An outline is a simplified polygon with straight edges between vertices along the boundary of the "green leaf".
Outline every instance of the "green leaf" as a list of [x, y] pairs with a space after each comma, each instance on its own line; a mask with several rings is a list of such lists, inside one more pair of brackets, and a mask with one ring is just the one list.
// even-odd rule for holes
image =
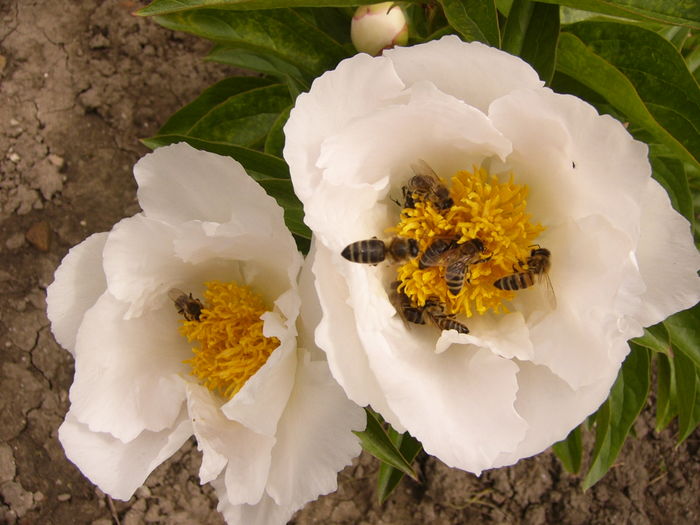
[[634, 421], [640, 412], [646, 401], [650, 384], [649, 372], [650, 368], [650, 355], [647, 349], [632, 344], [632, 350], [624, 362], [608, 399], [598, 411], [595, 418], [596, 434], [591, 465], [583, 481], [584, 490], [588, 489], [601, 479], [613, 464], [618, 455]]
[[[384, 502], [398, 485], [404, 475], [402, 471], [386, 463], [381, 463], [378, 475], [377, 488], [377, 495], [380, 506]], [[400, 434], [390, 427], [388, 431], [388, 435], [403, 457], [411, 464], [422, 449], [422, 444], [407, 432]]]
[[582, 444], [581, 427], [577, 425], [569, 434], [566, 439], [554, 444], [552, 448], [566, 470], [572, 474], [578, 474], [581, 468], [582, 458]]
[[570, 26], [560, 35], [557, 59], [557, 69], [605, 97], [609, 103], [626, 116], [630, 123], [645, 129], [676, 156], [697, 166], [700, 155], [700, 133], [697, 127], [700, 122], [700, 89], [690, 74], [681, 56], [670, 43], [654, 32], [630, 25], [606, 22], [581, 22]]
[[691, 308], [675, 314], [664, 321], [664, 325], [668, 331], [673, 348], [676, 350], [676, 357], [679, 352], [684, 354], [689, 358], [696, 368], [700, 368], [700, 303]]
[[369, 4], [378, 3], [386, 0], [154, 0], [147, 6], [134, 13], [141, 16], [151, 16], [204, 8], [211, 8], [237, 10], [253, 10], [298, 7], [331, 7], [356, 6], [362, 4]]
[[698, 370], [691, 359], [680, 351], [674, 358], [673, 362], [676, 381], [676, 398], [678, 413], [679, 430], [678, 443], [683, 442], [695, 429], [700, 421], [700, 380]]
[[173, 115], [159, 131], [159, 135], [186, 135], [214, 142], [221, 142], [246, 146], [251, 146], [262, 143], [281, 112], [287, 108], [291, 102], [287, 87], [281, 84], [271, 84], [268, 80], [251, 77], [233, 77], [220, 82], [205, 91], [194, 101]]
[[280, 179], [289, 178], [289, 170], [287, 165], [282, 159], [248, 148], [226, 143], [218, 143], [184, 135], [157, 135], [140, 141], [151, 149], [178, 142], [186, 142], [195, 148], [231, 157], [240, 162], [252, 177], [259, 181], [267, 178]]
[[655, 430], [659, 432], [666, 428], [672, 420], [678, 413], [676, 395], [676, 387], [675, 372], [669, 355], [659, 353], [656, 357], [657, 386], [656, 397], [656, 418]]
[[307, 18], [292, 9], [278, 9], [263, 11], [239, 11], [204, 9], [198, 9], [159, 16], [155, 19], [158, 23], [170, 29], [190, 33], [223, 44], [246, 50], [259, 55], [270, 56], [292, 65], [309, 78], [313, 78], [334, 67], [339, 61], [348, 56], [348, 52], [339, 43], [309, 22]]
[[684, 163], [678, 160], [673, 158], [657, 156], [652, 154], [649, 159], [653, 170], [653, 177], [662, 185], [669, 195], [674, 209], [686, 218], [694, 227], [695, 217], [692, 195], [689, 186]]
[[439, 0], [449, 24], [467, 41], [480, 41], [496, 47], [500, 47], [500, 35], [498, 23], [497, 11], [493, 0]]
[[266, 140], [264, 150], [267, 153], [281, 158], [282, 156], [285, 140], [284, 130], [283, 129], [289, 117], [292, 106], [290, 106], [280, 113], [277, 119], [272, 126]]
[[521, 57], [533, 67], [547, 84], [551, 82], [555, 67], [556, 51], [560, 27], [558, 6], [523, 0], [514, 0], [505, 26], [503, 38], [503, 50]]
[[304, 74], [295, 66], [273, 55], [263, 53], [246, 49], [236, 45], [219, 44], [214, 46], [206, 57], [206, 60], [222, 63], [235, 67], [249, 70], [276, 77], [283, 80], [291, 79], [295, 82], [304, 90], [308, 90], [310, 83]]
[[541, 0], [542, 2], [572, 7], [580, 10], [600, 13], [613, 16], [645, 21], [687, 26], [700, 29], [700, 11], [696, 0], [680, 0], [676, 1], [670, 0]]
[[671, 355], [670, 349], [669, 336], [662, 323], [644, 329], [644, 335], [640, 337], [633, 339], [632, 342], [638, 345], [649, 349], [655, 352], [663, 354], [667, 356]]
[[367, 416], [367, 428], [363, 431], [353, 431], [360, 439], [362, 447], [368, 452], [376, 457], [381, 461], [388, 464], [417, 481], [417, 476], [412, 467], [411, 464], [392, 441], [383, 426], [376, 413], [369, 409], [365, 409]]

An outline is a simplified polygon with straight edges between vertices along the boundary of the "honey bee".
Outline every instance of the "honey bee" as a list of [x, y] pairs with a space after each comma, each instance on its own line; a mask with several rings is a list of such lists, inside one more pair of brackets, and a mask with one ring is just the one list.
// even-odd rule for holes
[[425, 201], [431, 202], [438, 210], [446, 210], [453, 206], [454, 202], [450, 196], [448, 188], [444, 186], [435, 172], [425, 161], [419, 159], [416, 163], [411, 166], [414, 173], [414, 175], [407, 183], [402, 190], [404, 197], [404, 208], [415, 208], [415, 197], [419, 197]]
[[461, 244], [457, 243], [455, 239], [438, 238], [430, 244], [419, 260], [419, 268], [439, 266], [445, 266], [445, 279], [448, 290], [452, 295], [458, 295], [462, 289], [466, 274], [470, 265], [486, 261], [490, 258], [480, 258], [485, 249], [482, 241], [476, 238]]
[[168, 293], [169, 298], [173, 301], [179, 313], [188, 321], [199, 321], [200, 319], [201, 312], [204, 306], [200, 300], [193, 297], [191, 293], [187, 294], [181, 290], [175, 288], [171, 288]]
[[459, 333], [468, 334], [469, 330], [466, 326], [455, 319], [455, 314], [445, 314], [445, 305], [440, 302], [435, 298], [430, 298], [426, 303], [423, 312], [426, 317], [433, 325], [442, 330], [455, 330]]
[[391, 285], [391, 289], [389, 295], [389, 299], [399, 315], [405, 322], [416, 324], [425, 324], [425, 320], [423, 314], [423, 308], [413, 306], [410, 298], [404, 292], [399, 292], [398, 287], [401, 284], [400, 281], [394, 281]]
[[515, 291], [528, 288], [539, 282], [544, 281], [545, 285], [545, 291], [549, 304], [553, 309], [556, 305], [556, 298], [548, 274], [551, 264], [551, 253], [548, 249], [539, 247], [532, 248], [530, 255], [526, 261], [527, 269], [510, 274], [503, 277], [494, 282], [495, 287], [502, 290]]
[[414, 239], [409, 239], [398, 237], [394, 237], [387, 243], [379, 239], [375, 238], [357, 241], [348, 245], [342, 250], [341, 255], [346, 259], [352, 262], [367, 264], [377, 264], [383, 261], [388, 257], [391, 261], [397, 262], [418, 256], [419, 248], [418, 242]]

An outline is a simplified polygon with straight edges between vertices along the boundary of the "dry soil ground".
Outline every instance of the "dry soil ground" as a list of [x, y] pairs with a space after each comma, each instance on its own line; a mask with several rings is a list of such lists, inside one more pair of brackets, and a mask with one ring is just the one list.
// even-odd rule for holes
[[[45, 313], [45, 290], [66, 250], [92, 233], [110, 228], [116, 221], [138, 211], [130, 166], [147, 151], [136, 139], [153, 134], [168, 116], [207, 86], [232, 72], [201, 60], [208, 44], [170, 32], [130, 14], [140, 3], [126, 0], [56, 2], [49, 0], [0, 0], [0, 524], [221, 524], [212, 490], [197, 483], [198, 454], [192, 441], [151, 475], [144, 487], [128, 502], [111, 501], [66, 460], [55, 433], [68, 408], [67, 394], [73, 373], [72, 358], [54, 342]], [[340, 474], [340, 490], [305, 507], [292, 521], [296, 524], [536, 524], [695, 524], [700, 522], [700, 432], [675, 448], [672, 429], [657, 436], [651, 428], [652, 412], [648, 409], [636, 426], [637, 439], [628, 441], [617, 464], [603, 481], [584, 494], [579, 488], [579, 480], [564, 473], [550, 452], [512, 467], [484, 474], [481, 478], [448, 468], [435, 459], [419, 458], [422, 483], [404, 482], [384, 506], [376, 504], [373, 492], [377, 463], [365, 455]]]

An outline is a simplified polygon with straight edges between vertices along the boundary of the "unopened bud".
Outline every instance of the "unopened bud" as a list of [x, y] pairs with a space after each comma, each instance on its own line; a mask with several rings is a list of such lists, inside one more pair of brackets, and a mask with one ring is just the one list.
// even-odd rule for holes
[[382, 3], [358, 7], [353, 17], [351, 25], [351, 38], [356, 50], [375, 56], [379, 54], [384, 50], [399, 45], [405, 45], [408, 41], [408, 28], [405, 16], [401, 8], [394, 2], [384, 2]]

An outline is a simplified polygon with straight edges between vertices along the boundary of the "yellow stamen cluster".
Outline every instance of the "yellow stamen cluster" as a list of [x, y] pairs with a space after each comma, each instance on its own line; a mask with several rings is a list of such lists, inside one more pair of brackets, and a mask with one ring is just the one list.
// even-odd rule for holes
[[191, 365], [193, 375], [199, 378], [208, 389], [229, 400], [240, 390], [247, 380], [263, 366], [272, 352], [280, 344], [277, 338], [267, 338], [262, 334], [263, 322], [260, 317], [266, 310], [262, 298], [244, 286], [216, 281], [205, 283], [207, 289], [204, 293], [206, 307], [202, 310], [199, 320], [184, 321], [179, 331], [191, 342], [196, 341], [199, 345], [193, 348], [194, 357], [185, 362]]
[[523, 268], [536, 238], [544, 229], [540, 224], [530, 224], [530, 215], [526, 212], [527, 186], [514, 184], [512, 174], [507, 182], [500, 182], [498, 177], [491, 175], [484, 169], [474, 167], [473, 171], [460, 171], [451, 178], [450, 192], [455, 204], [448, 210], [438, 210], [429, 202], [418, 200], [413, 208], [406, 208], [402, 211], [399, 224], [391, 230], [400, 236], [417, 239], [422, 254], [435, 239], [442, 237], [450, 238], [459, 237], [459, 244], [477, 238], [481, 240], [485, 248], [481, 258], [486, 260], [469, 266], [464, 286], [458, 296], [452, 296], [448, 291], [445, 280], [445, 267], [441, 266], [419, 269], [417, 258], [402, 265], [397, 271], [400, 288], [418, 306], [422, 306], [429, 297], [436, 297], [446, 304], [448, 313], [462, 313], [469, 317], [476, 313], [482, 314], [490, 310], [496, 313], [508, 312], [502, 302], [514, 298], [514, 293], [496, 288], [493, 283], [500, 278]]

